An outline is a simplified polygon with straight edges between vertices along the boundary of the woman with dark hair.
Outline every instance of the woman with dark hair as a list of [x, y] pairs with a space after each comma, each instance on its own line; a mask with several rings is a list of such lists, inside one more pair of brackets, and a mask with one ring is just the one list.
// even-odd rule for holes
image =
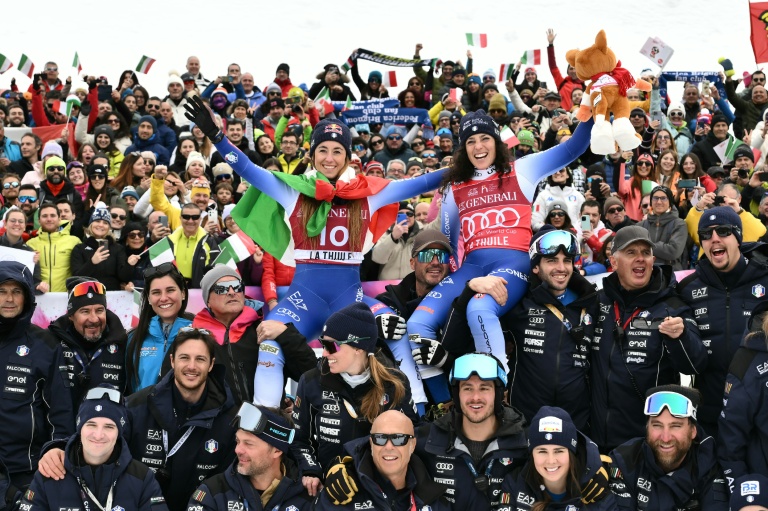
[[685, 219], [688, 213], [693, 206], [691, 200], [697, 187], [700, 197], [704, 193], [716, 192], [717, 185], [714, 181], [702, 168], [700, 161], [697, 155], [689, 153], [682, 157], [679, 167], [680, 173], [680, 180], [696, 180], [696, 186], [693, 188], [682, 188], [678, 187], [674, 199], [677, 206], [680, 217]]
[[128, 69], [128, 70], [123, 71], [117, 83], [116, 90], [121, 90], [129, 88], [132, 89], [139, 85], [139, 80], [137, 74], [132, 70]]
[[602, 499], [586, 505], [582, 501], [582, 488], [594, 478], [603, 467], [599, 450], [596, 444], [576, 428], [569, 414], [561, 408], [544, 406], [538, 412], [533, 419], [529, 431], [529, 446], [530, 458], [522, 468], [508, 475], [502, 485], [502, 491], [517, 500], [510, 507], [524, 508], [533, 511], [554, 511], [559, 510], [580, 511], [606, 511], [616, 509], [615, 496], [607, 488]]
[[[115, 178], [119, 172], [121, 164], [124, 158], [124, 154], [115, 146], [115, 134], [109, 124], [102, 124], [95, 127], [93, 136], [97, 150], [106, 154], [109, 160], [109, 173], [108, 177], [110, 180]], [[111, 114], [114, 116], [120, 114]]]
[[143, 277], [145, 282], [141, 295], [139, 321], [136, 328], [128, 334], [126, 353], [126, 370], [129, 392], [135, 392], [156, 383], [161, 375], [161, 367], [170, 347], [181, 328], [191, 325], [193, 317], [186, 312], [188, 294], [184, 278], [173, 263], [164, 263], [155, 267], [150, 266], [144, 272]]
[[133, 186], [141, 197], [145, 191], [140, 185], [146, 174], [147, 163], [140, 153], [135, 151], [126, 155], [121, 165], [118, 175], [112, 180], [111, 185], [116, 189], [121, 190], [126, 186]]
[[397, 99], [399, 100], [401, 108], [416, 108], [416, 95], [414, 91], [409, 89], [405, 89], [399, 93]]
[[108, 170], [106, 166], [99, 164], [93, 164], [88, 167], [87, 175], [88, 177], [88, 186], [85, 198], [84, 205], [87, 208], [93, 208], [99, 200], [109, 206], [114, 198], [119, 197], [119, 193], [114, 187], [107, 185], [107, 178]]
[[146, 89], [142, 86], [134, 86], [133, 89], [133, 95], [136, 99], [137, 111], [141, 116], [146, 114], [146, 104], [150, 96]]
[[90, 143], [85, 143], [80, 146], [78, 151], [76, 160], [82, 163], [86, 167], [91, 164], [92, 160], [96, 153], [96, 150], [94, 145]]
[[[315, 338], [328, 315], [355, 301], [362, 301], [375, 305], [379, 303], [363, 295], [360, 280], [360, 266], [364, 255], [395, 221], [398, 202], [435, 188], [443, 176], [440, 171], [405, 180], [391, 181], [356, 174], [349, 165], [351, 157], [351, 132], [346, 125], [337, 120], [323, 120], [313, 129], [309, 153], [313, 169], [301, 175], [289, 175], [256, 166], [226, 139], [202, 100], [192, 97], [186, 105], [187, 115], [211, 138], [236, 172], [251, 185], [232, 213], [240, 228], [282, 263], [295, 260], [296, 274], [286, 296], [266, 317], [284, 323], [293, 323], [306, 338]], [[262, 342], [262, 352], [274, 366], [256, 377], [274, 379], [282, 373], [285, 362], [279, 345], [270, 340]], [[261, 389], [261, 404], [280, 404], [282, 390], [274, 388], [268, 379]], [[409, 354], [407, 348], [397, 359], [402, 359]], [[411, 357], [412, 377], [417, 379]], [[265, 236], [264, 232], [273, 232], [274, 236]], [[276, 349], [267, 351], [265, 344]], [[300, 294], [302, 303], [295, 301]]]
[[643, 153], [636, 158], [635, 163], [632, 168], [630, 179], [625, 179], [626, 171], [626, 163], [622, 162], [619, 177], [619, 187], [618, 194], [626, 208], [626, 214], [633, 220], [639, 223], [643, 218], [643, 213], [640, 208], [641, 201], [644, 195], [643, 190], [645, 185], [645, 194], [649, 193], [652, 188], [658, 185], [659, 175], [656, 165], [651, 155], [647, 153]]
[[[501, 140], [497, 124], [483, 110], [463, 116], [460, 129], [460, 146], [454, 154], [453, 165], [443, 177], [440, 190], [443, 196], [440, 223], [451, 241], [453, 253], [457, 255], [459, 244], [464, 248], [464, 261], [459, 269], [440, 283], [440, 292], [427, 295], [408, 321], [407, 336], [415, 353], [438, 338], [437, 333], [446, 322], [452, 301], [462, 293], [466, 281], [476, 277], [491, 275], [503, 276], [504, 291], [508, 294], [507, 300], [500, 304], [489, 294], [471, 301], [466, 311], [474, 342], [467, 340], [466, 351], [489, 352], [501, 360], [508, 373], [507, 357], [499, 318], [516, 304], [528, 288], [527, 275], [530, 270], [529, 247], [531, 236], [531, 203], [539, 181], [571, 163], [588, 148], [591, 122], [581, 123], [569, 140], [546, 151], [536, 153], [511, 163], [507, 145]], [[420, 365], [421, 376], [435, 403], [445, 403], [451, 400], [446, 380], [440, 368]], [[432, 256], [445, 263], [449, 260], [450, 252], [437, 249]]]
[[569, 230], [575, 234], [576, 230], [573, 224], [565, 203], [560, 200], [553, 200], [551, 204], [547, 207], [547, 214], [544, 221], [544, 224], [553, 226], [557, 229], [564, 230]]
[[346, 74], [340, 74], [339, 67], [334, 64], [328, 64], [324, 67], [324, 71], [319, 73], [316, 77], [319, 81], [313, 84], [310, 89], [308, 95], [313, 101], [324, 88], [328, 88], [331, 101], [345, 101], [349, 98], [353, 101], [357, 100], [354, 95], [346, 84], [350, 82]]
[[80, 196], [81, 200], [85, 200], [88, 187], [88, 183], [85, 170], [85, 166], [79, 160], [73, 160], [67, 164], [67, 177], [73, 185]]
[[277, 157], [278, 151], [274, 143], [270, 137], [266, 134], [262, 134], [256, 139], [254, 144], [257, 154], [261, 157], [262, 161], [266, 161], [267, 159]]
[[168, 168], [170, 172], [174, 172], [180, 175], [186, 171], [187, 158], [192, 151], [199, 152], [199, 146], [197, 141], [191, 133], [186, 132], [180, 136], [173, 156], [171, 160], [171, 164]]
[[478, 110], [481, 108], [483, 100], [482, 89], [482, 81], [479, 75], [473, 74], [468, 77], [467, 91], [462, 96], [462, 105], [465, 112], [473, 112]]
[[132, 221], [127, 223], [121, 231], [121, 236], [119, 242], [124, 248], [127, 256], [138, 255], [139, 259], [134, 268], [132, 280], [124, 285], [123, 289], [127, 291], [132, 291], [136, 288], [140, 289], [144, 287], [144, 279], [143, 275], [144, 271], [149, 265], [149, 254], [146, 250], [147, 246], [147, 226], [137, 221]]

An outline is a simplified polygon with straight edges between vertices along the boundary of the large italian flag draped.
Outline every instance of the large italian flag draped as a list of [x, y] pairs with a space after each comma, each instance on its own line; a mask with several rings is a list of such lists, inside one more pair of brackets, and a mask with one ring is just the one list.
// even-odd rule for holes
[[[255, 187], [251, 185], [233, 210], [231, 215], [244, 232], [267, 252], [284, 264], [295, 267], [290, 221], [291, 212], [286, 210], [272, 198], [262, 193]], [[384, 179], [359, 175], [345, 181], [340, 178], [335, 189], [325, 176], [313, 169], [301, 175], [292, 175], [277, 172], [272, 174], [303, 195], [322, 201], [320, 206], [313, 216], [305, 223], [308, 237], [318, 236], [325, 226], [334, 195], [347, 199], [362, 199], [377, 193], [391, 182]], [[398, 209], [397, 203], [385, 207], [373, 214], [369, 226], [374, 242], [380, 238], [395, 221]]]

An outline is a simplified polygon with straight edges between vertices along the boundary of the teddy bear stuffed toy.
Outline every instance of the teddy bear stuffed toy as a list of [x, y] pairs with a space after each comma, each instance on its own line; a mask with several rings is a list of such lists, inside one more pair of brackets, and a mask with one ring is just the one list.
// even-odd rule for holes
[[[595, 121], [591, 134], [591, 151], [596, 154], [610, 154], [616, 152], [616, 143], [622, 151], [631, 150], [639, 146], [642, 138], [635, 130], [629, 120], [630, 104], [625, 92], [633, 86], [648, 93], [651, 89], [651, 85], [642, 79], [636, 83], [630, 72], [623, 68], [613, 52], [608, 46], [605, 32], [601, 30], [596, 36], [594, 45], [583, 50], [573, 49], [566, 52], [566, 60], [575, 70], [579, 78], [585, 81], [591, 80], [582, 98], [581, 104], [576, 114], [577, 119], [584, 122], [593, 116]], [[613, 123], [610, 122], [610, 114], [613, 114]]]

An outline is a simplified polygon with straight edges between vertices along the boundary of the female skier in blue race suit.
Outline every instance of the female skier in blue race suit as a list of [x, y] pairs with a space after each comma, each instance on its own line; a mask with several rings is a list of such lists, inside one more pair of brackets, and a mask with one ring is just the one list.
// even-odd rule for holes
[[[461, 119], [459, 148], [454, 156], [454, 164], [444, 176], [441, 212], [441, 228], [451, 241], [455, 254], [459, 243], [464, 245], [464, 261], [460, 268], [447, 277], [426, 296], [408, 320], [407, 331], [415, 357], [424, 362], [422, 347], [433, 344], [439, 330], [443, 326], [452, 303], [470, 279], [481, 276], [492, 275], [505, 278], [508, 297], [504, 305], [500, 305], [488, 294], [475, 296], [467, 307], [468, 322], [474, 339], [474, 347], [468, 346], [466, 350], [491, 353], [503, 362], [505, 371], [509, 372], [499, 317], [511, 309], [525, 293], [530, 265], [528, 250], [531, 237], [531, 206], [537, 183], [575, 160], [589, 147], [591, 121], [578, 126], [572, 138], [566, 142], [543, 152], [535, 153], [510, 163], [508, 147], [501, 141], [499, 129], [494, 120], [481, 110], [466, 115]], [[419, 364], [420, 375], [427, 385], [434, 403], [450, 402], [450, 395], [441, 368]]]
[[[198, 97], [192, 97], [187, 104], [187, 115], [215, 144], [218, 150], [237, 173], [252, 185], [240, 201], [232, 214], [241, 229], [260, 244], [266, 251], [285, 264], [296, 264], [295, 277], [286, 295], [265, 318], [293, 324], [308, 339], [316, 338], [329, 315], [357, 300], [376, 307], [378, 315], [385, 311], [383, 304], [363, 295], [358, 268], [365, 254], [382, 234], [394, 223], [400, 201], [436, 188], [443, 176], [441, 171], [398, 182], [363, 176], [355, 176], [354, 168], [348, 167], [351, 155], [351, 133], [340, 120], [324, 120], [316, 125], [311, 138], [310, 153], [313, 169], [299, 176], [271, 172], [251, 163], [248, 158], [228, 141], [215, 123], [210, 111]], [[282, 371], [285, 361], [277, 343], [265, 339], [260, 345], [259, 364], [254, 383], [257, 405], [278, 406], [282, 396]], [[402, 361], [400, 369], [413, 381], [419, 382], [408, 342], [391, 344], [395, 357]], [[414, 402], [426, 403], [422, 385], [414, 388]]]

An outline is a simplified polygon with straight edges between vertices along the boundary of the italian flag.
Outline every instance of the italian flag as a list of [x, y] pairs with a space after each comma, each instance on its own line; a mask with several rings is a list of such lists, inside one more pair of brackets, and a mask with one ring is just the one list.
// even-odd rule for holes
[[13, 67], [13, 63], [6, 57], [4, 55], [0, 54], [0, 74], [2, 74], [7, 71], [11, 68]]
[[389, 88], [393, 87], [397, 87], [397, 82], [396, 71], [388, 71], [383, 74], [383, 84]]
[[131, 327], [133, 328], [137, 327], [139, 321], [142, 299], [141, 301], [142, 288], [134, 288], [133, 293], [133, 303], [132, 310]]
[[470, 46], [478, 46], [481, 48], [487, 47], [487, 34], [481, 33], [466, 33], [467, 44]]
[[334, 107], [331, 101], [330, 96], [330, 92], [327, 86], [323, 88], [314, 100], [317, 106], [321, 108], [323, 112], [321, 118], [329, 114], [334, 111]]
[[82, 70], [82, 66], [79, 57], [78, 53], [76, 52], [73, 60], [72, 67], [77, 69], [78, 75]]
[[499, 81], [505, 81], [511, 79], [514, 71], [514, 64], [501, 64], [499, 75]]
[[519, 141], [514, 133], [512, 129], [506, 126], [501, 130], [500, 135], [501, 139], [510, 149], [518, 145]]
[[136, 71], [144, 74], [148, 73], [151, 67], [155, 62], [156, 60], [145, 55], [141, 59], [136, 68]]
[[342, 64], [341, 68], [344, 72], [345, 73], [349, 71], [354, 65], [354, 62], [350, 56], [345, 63]]
[[353, 105], [352, 104], [351, 96], [348, 95], [347, 99], [346, 100], [345, 105], [342, 109], [342, 112], [351, 109]]
[[80, 107], [81, 103], [80, 99], [75, 94], [71, 94], [67, 96], [65, 101], [56, 100], [54, 103], [54, 110], [57, 111], [61, 114], [71, 117], [72, 108], [75, 106]]
[[34, 65], [27, 55], [22, 54], [21, 58], [19, 62], [18, 67], [19, 71], [26, 75], [31, 79], [33, 78], [34, 70]]
[[529, 50], [524, 53], [521, 58], [522, 64], [526, 64], [530, 66], [537, 65], [541, 65], [541, 50]]
[[169, 239], [166, 237], [149, 248], [149, 255], [151, 266], [157, 266], [163, 263], [176, 261]]
[[[245, 193], [232, 212], [232, 216], [240, 227], [249, 237], [258, 239], [263, 249], [284, 264], [295, 267], [293, 254], [294, 246], [290, 223], [291, 211], [286, 211], [278, 202], [251, 186]], [[292, 175], [277, 172], [272, 175], [298, 192], [321, 201], [319, 209], [304, 223], [307, 236], [312, 237], [319, 235], [325, 227], [326, 221], [331, 208], [331, 201], [336, 194], [347, 200], [362, 199], [377, 193], [390, 184], [388, 180], [361, 175], [355, 176], [349, 168], [336, 183], [336, 188], [321, 174], [313, 169], [301, 175]], [[382, 208], [372, 215], [368, 230], [373, 242], [377, 241], [395, 221], [398, 209], [397, 202]], [[332, 125], [324, 129], [333, 130]]]
[[225, 264], [234, 268], [236, 263], [246, 259], [256, 251], [257, 246], [249, 236], [242, 230], [222, 242], [220, 246], [221, 252], [214, 262], [214, 264]]

